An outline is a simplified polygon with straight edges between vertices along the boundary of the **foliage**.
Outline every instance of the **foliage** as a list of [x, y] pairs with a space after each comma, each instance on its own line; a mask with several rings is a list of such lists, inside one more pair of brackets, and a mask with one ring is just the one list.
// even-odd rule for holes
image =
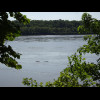
[[18, 21], [21, 23], [25, 24], [29, 23], [29, 19], [25, 17], [27, 16], [23, 15], [19, 12], [0, 12], [0, 62], [6, 65], [6, 66], [18, 69], [22, 68], [23, 67], [19, 64], [18, 63], [15, 59], [15, 58], [20, 59], [20, 55], [21, 55], [20, 53], [16, 53], [9, 44], [8, 46], [5, 45], [5, 41], [13, 41], [15, 38], [16, 37], [20, 36], [20, 27], [15, 23], [12, 21], [8, 20], [8, 16], [13, 17]]
[[88, 33], [92, 32], [96, 35], [92, 35], [84, 36], [84, 40], [87, 41], [85, 40], [89, 41], [87, 43], [87, 45], [82, 45], [84, 46], [78, 49], [79, 52], [88, 53], [92, 53], [90, 54], [95, 53], [97, 55], [99, 55], [100, 53], [100, 21], [97, 20], [93, 18], [90, 17], [92, 16], [86, 13], [84, 13], [82, 17], [83, 21], [83, 25], [82, 25], [78, 27], [78, 29], [79, 33], [81, 29], [81, 32], [85, 32], [84, 31]]
[[64, 35], [69, 34], [67, 35], [73, 34], [77, 34], [78, 32], [77, 31], [77, 27], [83, 23], [80, 21], [75, 21], [61, 20], [31, 20], [29, 24], [25, 25], [20, 24], [18, 22], [14, 21], [15, 23], [19, 24], [20, 28], [21, 26], [21, 35]]
[[[87, 41], [87, 45], [84, 45], [77, 50], [77, 54], [76, 52], [75, 54], [70, 56], [69, 58], [68, 56], [69, 63], [68, 67], [63, 70], [60, 74], [60, 75], [57, 80], [53, 80], [55, 81], [51, 83], [52, 82], [46, 82], [45, 87], [90, 87], [94, 86], [99, 87], [100, 85], [100, 58], [98, 59], [97, 60], [97, 64], [91, 63], [90, 62], [86, 63], [86, 59], [82, 57], [82, 54], [91, 53], [91, 54], [93, 53], [97, 55], [99, 55], [100, 53], [100, 21], [93, 18], [92, 17], [92, 16], [87, 13], [85, 13], [82, 15], [82, 19], [83, 25], [79, 26], [78, 29], [79, 33], [83, 32], [90, 33], [92, 32], [96, 35], [89, 35], [84, 37], [84, 40]], [[24, 78], [23, 84], [26, 85], [32, 86], [32, 87], [36, 86], [37, 87], [42, 86], [43, 88], [43, 82], [41, 85], [37, 84], [38, 83], [31, 78], [29, 80], [28, 78]], [[35, 85], [31, 85], [34, 83], [35, 83]]]

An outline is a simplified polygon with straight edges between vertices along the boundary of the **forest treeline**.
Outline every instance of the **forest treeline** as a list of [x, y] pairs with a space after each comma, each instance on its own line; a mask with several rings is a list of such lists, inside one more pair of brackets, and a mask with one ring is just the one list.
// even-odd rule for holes
[[69, 35], [78, 34], [77, 29], [78, 26], [81, 25], [82, 25], [82, 21], [77, 21], [75, 20], [71, 21], [67, 20], [63, 20], [59, 19], [60, 20], [31, 20], [29, 24], [25, 25], [24, 25], [20, 23], [17, 22], [19, 21], [14, 21], [16, 24], [20, 26], [21, 31], [21, 35]]

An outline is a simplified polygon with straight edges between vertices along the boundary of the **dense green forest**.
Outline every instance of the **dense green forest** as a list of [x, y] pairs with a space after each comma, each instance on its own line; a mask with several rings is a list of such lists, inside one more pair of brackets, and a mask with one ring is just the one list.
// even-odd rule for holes
[[78, 34], [77, 29], [78, 26], [81, 25], [82, 25], [82, 21], [77, 21], [75, 20], [71, 21], [67, 20], [63, 20], [59, 19], [60, 20], [31, 20], [29, 24], [25, 25], [21, 24], [17, 21], [13, 21], [17, 23], [18, 26], [19, 24], [21, 31], [21, 35], [67, 35]]

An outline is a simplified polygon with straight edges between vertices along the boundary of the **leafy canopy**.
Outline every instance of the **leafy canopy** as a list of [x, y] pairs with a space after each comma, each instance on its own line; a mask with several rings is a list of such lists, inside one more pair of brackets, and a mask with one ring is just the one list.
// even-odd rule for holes
[[8, 46], [5, 45], [5, 41], [13, 41], [16, 37], [20, 36], [20, 27], [17, 25], [12, 21], [8, 20], [8, 16], [13, 17], [18, 21], [21, 23], [26, 24], [30, 22], [30, 20], [24, 15], [23, 15], [19, 12], [0, 12], [0, 62], [6, 65], [6, 66], [18, 69], [21, 69], [22, 67], [15, 59], [15, 58], [20, 59], [20, 55], [21, 55], [20, 53], [16, 53], [9, 44]]

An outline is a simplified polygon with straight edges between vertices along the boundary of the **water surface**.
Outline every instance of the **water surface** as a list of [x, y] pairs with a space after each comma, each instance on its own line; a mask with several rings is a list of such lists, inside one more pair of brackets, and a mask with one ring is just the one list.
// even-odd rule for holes
[[[67, 56], [69, 56], [75, 53], [77, 49], [78, 48], [87, 42], [83, 41], [83, 35], [42, 35], [40, 36], [21, 36], [15, 39], [15, 41], [6, 42], [6, 45], [11, 45], [15, 51], [16, 51], [22, 54], [20, 60], [18, 60], [19, 64], [22, 64], [22, 68], [21, 70], [17, 70], [12, 68], [9, 68], [2, 64], [0, 64], [0, 86], [5, 86], [9, 87], [15, 86], [13, 87], [18, 87], [25, 86], [21, 83], [22, 81], [22, 79], [26, 77], [30, 78], [31, 77], [38, 82], [42, 82], [53, 81], [53, 79], [57, 79], [57, 77], [61, 74], [59, 74], [63, 69], [67, 67], [68, 61]], [[87, 61], [90, 61], [95, 62], [97, 58], [98, 57], [93, 54], [93, 55], [88, 54], [85, 56], [87, 59]]]

